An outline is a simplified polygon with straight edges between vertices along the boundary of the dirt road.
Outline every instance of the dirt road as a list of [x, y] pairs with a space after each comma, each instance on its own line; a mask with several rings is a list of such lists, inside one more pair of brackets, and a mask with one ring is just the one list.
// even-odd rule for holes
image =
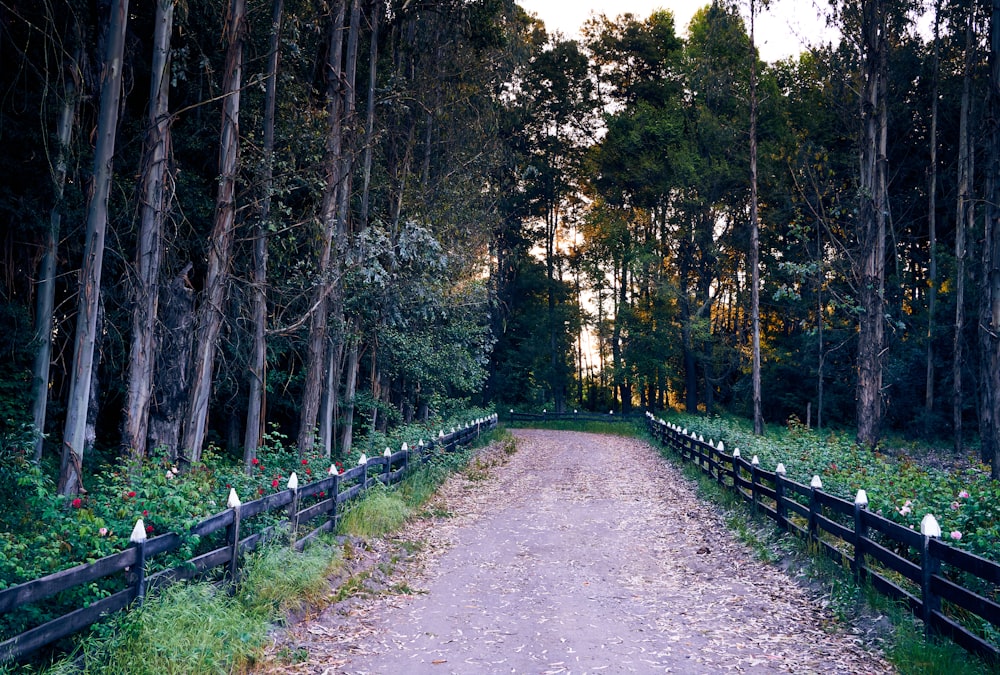
[[[693, 498], [692, 485], [642, 441], [569, 432], [516, 430], [519, 451], [478, 481], [460, 475], [449, 481], [429, 511], [443, 517], [417, 520], [381, 551], [379, 592], [334, 605], [313, 620], [296, 625], [282, 638], [284, 651], [303, 655], [303, 659], [276, 672], [400, 675], [516, 673], [520, 674], [649, 673], [893, 673], [879, 655], [866, 650], [782, 572], [761, 562], [729, 533], [714, 508]], [[401, 561], [395, 559], [415, 546], [419, 542], [419, 552]]]

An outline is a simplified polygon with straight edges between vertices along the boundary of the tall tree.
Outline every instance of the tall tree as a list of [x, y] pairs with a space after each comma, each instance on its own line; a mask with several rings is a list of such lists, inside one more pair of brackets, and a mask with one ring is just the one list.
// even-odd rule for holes
[[758, 61], [755, 43], [755, 26], [756, 4], [755, 0], [750, 0], [750, 144], [750, 248], [749, 263], [751, 270], [751, 310], [752, 332], [752, 389], [754, 433], [758, 435], [764, 434], [761, 400], [760, 305], [759, 294], [760, 277], [759, 262], [759, 237], [757, 143], [757, 120], [758, 112], [757, 89], [757, 65]]
[[938, 162], [937, 158], [940, 73], [940, 27], [942, 0], [934, 0], [932, 76], [931, 118], [929, 133], [929, 154], [927, 191], [928, 195], [927, 217], [928, 221], [928, 252], [929, 256], [928, 269], [928, 319], [926, 355], [925, 400], [924, 405], [925, 413], [930, 415], [934, 406], [934, 389], [935, 367], [933, 341], [935, 330], [935, 317], [937, 309], [938, 280], [937, 267], [937, 206]]
[[859, 325], [857, 399], [857, 441], [868, 448], [876, 445], [880, 436], [883, 411], [882, 389], [885, 318], [885, 260], [887, 185], [887, 118], [885, 97], [887, 72], [887, 8], [882, 0], [861, 0], [859, 4], [860, 57], [861, 61], [859, 188], [857, 225], [858, 258], [854, 270], [859, 294]]
[[965, 18], [965, 46], [960, 113], [957, 198], [955, 242], [955, 311], [953, 341], [952, 368], [953, 385], [952, 392], [954, 447], [956, 454], [963, 450], [963, 429], [964, 403], [963, 372], [965, 365], [965, 304], [967, 233], [971, 230], [974, 213], [972, 193], [974, 155], [970, 148], [970, 130], [969, 126], [971, 98], [972, 72], [976, 47], [974, 37], [975, 6], [969, 5]]
[[278, 70], [280, 55], [280, 45], [284, 0], [273, 0], [265, 95], [263, 126], [263, 163], [261, 181], [262, 196], [260, 209], [255, 227], [253, 246], [253, 342], [249, 367], [247, 416], [244, 435], [244, 461], [248, 470], [263, 439], [265, 415], [266, 341], [267, 307], [267, 248], [268, 236], [271, 226], [271, 207], [274, 178], [275, 115], [277, 96]]
[[146, 453], [150, 402], [152, 393], [157, 313], [160, 285], [159, 281], [163, 243], [162, 233], [164, 221], [170, 209], [171, 191], [167, 183], [170, 139], [169, 99], [170, 71], [170, 48], [175, 0], [157, 0], [154, 21], [154, 34], [147, 132], [141, 182], [140, 227], [136, 250], [136, 275], [133, 295], [132, 334], [128, 373], [128, 395], [125, 414], [124, 445], [139, 457]]
[[343, 30], [347, 0], [337, 0], [329, 18], [327, 53], [324, 71], [326, 83], [327, 130], [323, 163], [324, 187], [318, 220], [320, 229], [316, 267], [318, 278], [313, 295], [314, 299], [311, 307], [305, 367], [305, 378], [299, 420], [297, 443], [300, 452], [309, 452], [313, 447], [326, 370], [325, 366], [328, 349], [328, 321], [330, 314], [330, 296], [339, 280], [334, 278], [333, 253], [339, 230], [343, 226], [339, 221], [340, 190], [344, 188], [342, 171], [343, 125]]
[[994, 479], [1000, 479], [1000, 0], [993, 0], [989, 20], [989, 76], [988, 113], [986, 122], [987, 142], [987, 174], [982, 277], [979, 336], [980, 348], [980, 425], [983, 460], [991, 462], [991, 472]]
[[113, 0], [109, 17], [94, 160], [94, 186], [88, 210], [84, 254], [80, 273], [76, 328], [74, 339], [73, 363], [63, 438], [63, 449], [60, 469], [59, 492], [65, 495], [78, 494], [82, 488], [82, 468], [88, 411], [90, 404], [98, 316], [100, 309], [101, 278], [105, 236], [108, 219], [108, 202], [113, 176], [113, 163], [122, 86], [125, 35], [128, 18], [128, 0]]
[[235, 220], [236, 208], [235, 199], [240, 137], [239, 123], [246, 13], [246, 0], [230, 0], [225, 26], [225, 41], [227, 46], [223, 84], [223, 107], [219, 147], [219, 177], [213, 226], [209, 239], [207, 268], [201, 302], [198, 309], [195, 350], [192, 372], [192, 383], [188, 403], [188, 414], [182, 438], [182, 449], [189, 452], [187, 459], [192, 462], [200, 461], [207, 424], [217, 342], [224, 318], [224, 306], [230, 273], [232, 247], [236, 226]]
[[54, 201], [50, 211], [40, 275], [36, 292], [35, 339], [37, 346], [33, 367], [32, 390], [32, 405], [33, 421], [38, 434], [34, 450], [34, 461], [38, 462], [42, 457], [49, 391], [58, 248], [64, 206], [62, 202], [65, 189], [71, 142], [80, 95], [80, 73], [78, 64], [81, 52], [78, 45], [72, 57], [67, 56], [62, 75], [63, 91], [56, 131], [57, 150], [52, 178]]

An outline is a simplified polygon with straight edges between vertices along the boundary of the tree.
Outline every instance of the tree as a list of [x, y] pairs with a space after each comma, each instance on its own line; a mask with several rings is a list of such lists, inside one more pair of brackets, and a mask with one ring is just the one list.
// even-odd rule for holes
[[223, 88], [224, 96], [218, 160], [219, 176], [213, 227], [210, 235], [207, 267], [201, 304], [198, 310], [195, 349], [187, 418], [182, 439], [183, 450], [189, 452], [188, 461], [195, 462], [200, 460], [206, 431], [217, 341], [224, 317], [224, 306], [231, 262], [236, 210], [235, 198], [240, 136], [239, 123], [246, 13], [246, 0], [230, 0], [225, 29], [227, 47]]
[[108, 21], [108, 31], [94, 161], [94, 191], [89, 204], [83, 262], [81, 267], [72, 371], [63, 440], [63, 448], [60, 468], [59, 491], [65, 495], [78, 494], [82, 488], [84, 443], [94, 367], [94, 356], [100, 300], [105, 235], [108, 219], [108, 202], [113, 176], [113, 164], [121, 91], [125, 36], [128, 17], [128, 0], [113, 0]]
[[128, 377], [128, 398], [126, 406], [124, 444], [137, 456], [145, 455], [155, 359], [155, 337], [159, 294], [163, 223], [170, 209], [171, 191], [167, 185], [170, 124], [169, 112], [170, 48], [175, 0], [157, 0], [156, 9], [147, 134], [142, 177], [141, 221], [136, 250], [136, 273], [132, 317], [132, 333]]
[[1000, 1], [993, 0], [989, 21], [989, 79], [988, 114], [986, 122], [987, 140], [987, 159], [986, 210], [985, 216], [979, 328], [981, 393], [980, 400], [980, 425], [983, 460], [991, 462], [991, 472], [994, 479], [1000, 479]]

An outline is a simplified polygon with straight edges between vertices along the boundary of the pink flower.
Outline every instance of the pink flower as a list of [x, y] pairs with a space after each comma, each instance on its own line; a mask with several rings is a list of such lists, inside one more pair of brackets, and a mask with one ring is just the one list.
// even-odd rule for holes
[[99, 536], [107, 536], [108, 534], [108, 529], [105, 527], [103, 527], [99, 529]]
[[82, 499], [80, 498], [76, 498], [72, 500], [71, 504], [73, 508], [81, 508], [82, 504]]
[[959, 531], [952, 531], [950, 534], [951, 538], [956, 541], [961, 540], [963, 534]]
[[904, 516], [908, 515], [911, 513], [911, 509], [909, 505], [904, 505], [903, 507], [899, 509], [899, 513]]
[[959, 493], [959, 498], [969, 498], [970, 494], [965, 490], [961, 490]]
[[951, 502], [951, 509], [953, 510], [957, 510], [960, 508], [960, 504], [956, 501]]

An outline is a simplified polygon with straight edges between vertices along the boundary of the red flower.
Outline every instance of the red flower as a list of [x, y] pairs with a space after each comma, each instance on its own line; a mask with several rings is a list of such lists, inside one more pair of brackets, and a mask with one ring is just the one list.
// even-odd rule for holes
[[317, 496], [320, 498], [324, 498], [325, 497], [325, 493], [324, 491], [320, 491]]
[[257, 457], [254, 457], [251, 463], [256, 466], [257, 465], [259, 465], [260, 461]]
[[301, 460], [302, 465], [307, 465], [308, 463], [308, 459], [305, 459], [305, 458]]
[[149, 525], [146, 525], [146, 532], [148, 533], [152, 533], [153, 531], [153, 527], [150, 523]]
[[227, 482], [226, 487], [227, 489], [231, 489], [231, 484], [228, 484]]
[[264, 488], [259, 488], [258, 493], [259, 491], [259, 494], [263, 495], [265, 492]]
[[148, 516], [148, 510], [143, 510], [142, 514], [144, 518]]
[[305, 471], [305, 472], [307, 475], [311, 475], [311, 469], [307, 468]]
[[72, 500], [71, 504], [73, 508], [81, 508], [82, 504], [82, 499], [80, 498], [76, 498]]
[[279, 484], [279, 481], [276, 479], [272, 481], [272, 486], [273, 488], [277, 488]]
[[126, 496], [126, 498], [134, 498], [136, 495], [135, 491], [129, 491]]

